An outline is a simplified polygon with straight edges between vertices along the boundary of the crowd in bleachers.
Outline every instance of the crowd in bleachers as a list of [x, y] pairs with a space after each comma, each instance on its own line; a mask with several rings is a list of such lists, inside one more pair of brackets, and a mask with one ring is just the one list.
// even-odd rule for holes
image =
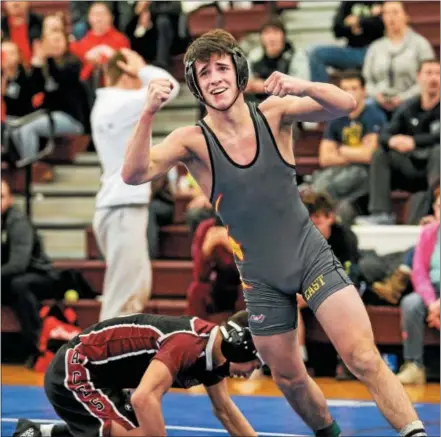
[[[320, 45], [301, 50], [288, 35], [282, 14], [269, 16], [259, 33], [259, 45], [247, 53], [251, 76], [246, 91], [247, 100], [265, 100], [263, 82], [275, 71], [314, 81], [333, 81], [356, 98], [357, 106], [353, 113], [327, 124], [300, 123], [293, 128], [295, 137], [307, 131], [323, 132], [318, 155], [319, 169], [301, 182], [302, 193], [313, 222], [325, 237], [355, 283], [365, 291], [363, 297], [367, 304], [402, 305], [405, 365], [400, 379], [405, 383], [425, 381], [422, 347], [425, 321], [439, 330], [439, 196], [440, 158], [440, 69], [438, 57], [429, 41], [410, 26], [405, 2], [350, 1], [340, 3], [332, 24], [335, 38], [345, 38], [345, 45]], [[110, 180], [121, 162], [106, 162], [107, 151], [99, 150], [97, 129], [90, 125], [91, 110], [104, 98], [97, 89], [109, 86], [121, 88], [121, 73], [136, 78], [145, 65], [155, 66], [162, 71], [174, 72], [173, 57], [184, 52], [192, 37], [188, 17], [198, 8], [215, 5], [220, 11], [232, 8], [253, 8], [258, 2], [197, 2], [167, 1], [69, 2], [69, 8], [42, 17], [33, 12], [31, 2], [5, 1], [2, 5], [2, 56], [1, 79], [2, 109], [2, 145], [7, 139], [14, 147], [2, 148], [2, 158], [11, 162], [10, 151], [19, 159], [37, 159], [41, 140], [50, 136], [91, 134], [104, 171], [112, 166]], [[188, 291], [188, 313], [203, 317], [217, 317], [244, 307], [240, 282], [226, 232], [209, 202], [189, 175], [182, 175], [182, 169], [173, 169], [169, 176], [152, 183], [150, 199], [145, 199], [150, 221], [142, 221], [148, 244], [147, 260], [158, 258], [160, 227], [173, 223], [175, 196], [178, 191], [189, 194], [186, 220], [194, 237], [191, 252], [194, 263], [193, 280]], [[10, 210], [9, 188], [2, 182], [2, 232], [8, 233], [8, 245], [2, 244], [2, 295], [20, 311], [36, 312], [35, 299], [50, 297], [39, 293], [47, 273], [36, 272], [31, 259], [39, 240], [27, 230], [26, 250], [23, 242], [24, 234], [12, 227], [14, 216], [24, 228], [25, 219]], [[395, 224], [397, 220], [392, 211], [391, 194], [396, 188], [416, 194], [407, 218], [408, 223], [430, 222], [430, 232], [424, 227], [413, 257], [388, 264], [376, 255], [360, 253], [350, 225]], [[102, 200], [112, 197], [102, 191], [98, 197], [95, 230], [103, 255], [110, 258], [103, 227], [110, 214], [102, 209], [116, 206]], [[28, 336], [30, 354], [36, 354], [38, 322], [32, 319], [27, 329], [25, 317], [21, 316], [20, 321]], [[109, 61], [127, 65], [115, 77], [110, 74]], [[134, 52], [144, 64], [130, 71]], [[22, 265], [11, 272], [11, 263], [21, 257]], [[123, 89], [137, 88], [124, 82]], [[135, 237], [128, 232], [121, 239]], [[105, 287], [113, 280], [108, 276]]]

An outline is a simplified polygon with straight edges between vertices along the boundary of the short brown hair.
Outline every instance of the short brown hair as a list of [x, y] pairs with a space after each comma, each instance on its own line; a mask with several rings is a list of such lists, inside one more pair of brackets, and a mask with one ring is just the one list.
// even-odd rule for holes
[[362, 88], [365, 88], [366, 81], [363, 75], [359, 71], [355, 70], [347, 70], [342, 72], [341, 72], [338, 77], [339, 77], [339, 81], [340, 87], [343, 80], [358, 80], [360, 83]]
[[331, 198], [328, 194], [324, 193], [315, 193], [311, 191], [302, 194], [302, 198], [303, 202], [308, 210], [309, 215], [317, 214], [321, 213], [327, 216], [334, 212], [334, 204]]
[[121, 61], [126, 62], [126, 58], [123, 53], [118, 49], [112, 56], [107, 63], [106, 68], [106, 74], [108, 78], [110, 86], [114, 86], [125, 72], [118, 66], [118, 62]]
[[228, 32], [221, 29], [215, 29], [204, 34], [198, 38], [190, 45], [185, 54], [184, 59], [184, 63], [198, 61], [207, 62], [213, 54], [222, 55], [230, 54], [235, 49], [241, 49], [233, 36]]
[[440, 195], [440, 188], [439, 186], [435, 188], [434, 193], [434, 200], [437, 200]]
[[418, 73], [420, 73], [425, 65], [428, 64], [438, 64], [439, 66], [440, 62], [437, 59], [433, 58], [430, 58], [420, 61], [418, 68]]

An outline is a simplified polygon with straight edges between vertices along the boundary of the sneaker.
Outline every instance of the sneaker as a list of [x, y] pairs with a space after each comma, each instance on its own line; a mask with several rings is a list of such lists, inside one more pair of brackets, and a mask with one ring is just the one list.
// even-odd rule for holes
[[396, 224], [396, 218], [394, 214], [381, 213], [379, 214], [373, 214], [369, 216], [360, 216], [355, 219], [355, 223], [358, 225], [392, 225]]
[[39, 425], [36, 424], [26, 419], [19, 419], [14, 433], [12, 437], [42, 437], [42, 433], [41, 433]]
[[372, 286], [373, 291], [381, 298], [394, 305], [398, 304], [400, 298], [403, 293], [407, 288], [411, 275], [411, 268], [405, 265], [402, 265], [397, 268], [390, 277], [382, 282], [375, 282]]
[[426, 375], [425, 368], [419, 366], [413, 362], [407, 362], [401, 367], [397, 376], [400, 381], [403, 385], [412, 384], [426, 384]]

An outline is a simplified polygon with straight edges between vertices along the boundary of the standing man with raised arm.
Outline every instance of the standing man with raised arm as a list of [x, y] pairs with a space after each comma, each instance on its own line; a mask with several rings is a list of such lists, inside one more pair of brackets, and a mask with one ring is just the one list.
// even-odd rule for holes
[[142, 312], [150, 296], [152, 275], [147, 243], [146, 233], [148, 221], [148, 207], [151, 195], [150, 184], [135, 187], [125, 184], [121, 177], [121, 169], [124, 159], [124, 153], [131, 134], [142, 114], [147, 94], [147, 85], [156, 80], [166, 80], [172, 88], [168, 96], [168, 101], [176, 97], [179, 91], [179, 83], [163, 69], [149, 65], [136, 53], [128, 49], [122, 49], [114, 54], [107, 64], [105, 72], [106, 87], [97, 90], [97, 95], [91, 116], [92, 136], [102, 167], [101, 187], [96, 199], [96, 210], [93, 223], [94, 233], [100, 249], [106, 260], [106, 267], [100, 321], [119, 315]]
[[401, 384], [382, 359], [376, 347], [368, 314], [358, 293], [324, 238], [312, 223], [298, 191], [292, 140], [292, 121], [327, 121], [347, 115], [355, 109], [355, 98], [333, 85], [297, 79], [278, 72], [273, 73], [265, 83], [265, 93], [272, 95], [258, 106], [246, 103], [243, 94], [248, 78], [249, 69], [244, 55], [231, 35], [223, 30], [214, 30], [197, 39], [188, 49], [185, 58], [187, 84], [196, 97], [207, 106], [207, 116], [196, 125], [175, 130], [161, 144], [151, 147], [151, 133], [154, 116], [171, 92], [171, 84], [164, 80], [151, 83], [146, 107], [128, 145], [122, 176], [127, 183], [137, 185], [153, 179], [166, 172], [180, 161], [186, 165], [228, 228], [229, 239], [242, 282], [253, 340], [264, 361], [271, 369], [273, 378], [292, 407], [319, 437], [336, 437], [341, 435], [340, 429], [330, 415], [324, 395], [307, 373], [297, 339], [297, 311], [296, 294], [301, 293], [351, 372], [366, 385], [381, 411], [402, 437], [423, 437], [426, 432]]

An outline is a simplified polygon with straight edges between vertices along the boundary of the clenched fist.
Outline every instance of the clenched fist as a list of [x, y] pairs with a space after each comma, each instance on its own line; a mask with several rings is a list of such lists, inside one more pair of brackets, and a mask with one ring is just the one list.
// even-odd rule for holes
[[264, 89], [267, 94], [269, 94], [280, 97], [284, 97], [287, 95], [293, 95], [301, 97], [307, 95], [307, 88], [310, 86], [311, 82], [301, 79], [292, 77], [277, 71], [272, 73], [269, 78], [265, 81], [264, 85]]
[[168, 99], [173, 89], [173, 84], [167, 79], [154, 79], [150, 81], [148, 88], [148, 97], [147, 101], [146, 110], [152, 114], [157, 112], [161, 107]]

